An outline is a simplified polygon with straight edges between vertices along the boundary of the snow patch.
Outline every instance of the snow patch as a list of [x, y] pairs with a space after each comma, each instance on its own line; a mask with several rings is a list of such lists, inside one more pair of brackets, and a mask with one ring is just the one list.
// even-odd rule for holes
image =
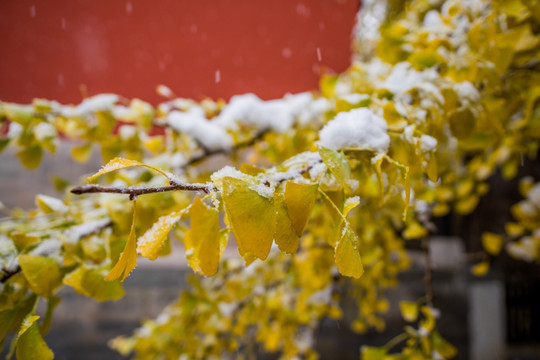
[[387, 132], [387, 123], [383, 118], [373, 113], [372, 109], [360, 108], [345, 112], [341, 112], [322, 129], [319, 133], [319, 145], [328, 148], [336, 150], [351, 147], [365, 149], [371, 149], [381, 153], [386, 151], [389, 145], [390, 139]]

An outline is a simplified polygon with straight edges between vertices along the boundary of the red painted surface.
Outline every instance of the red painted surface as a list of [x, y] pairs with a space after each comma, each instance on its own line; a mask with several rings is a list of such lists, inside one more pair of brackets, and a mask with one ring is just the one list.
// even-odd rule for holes
[[321, 69], [327, 68], [337, 72], [343, 71], [350, 63], [350, 37], [359, 0], [155, 0], [108, 1], [104, 0], [41, 1], [31, 0], [2, 0], [0, 4], [0, 101], [30, 102], [33, 97], [40, 97], [78, 103], [81, 99], [80, 85], [84, 83], [90, 95], [103, 92], [114, 92], [129, 98], [137, 97], [156, 103], [162, 100], [155, 92], [156, 84], [168, 85], [178, 96], [200, 99], [205, 96], [229, 98], [233, 94], [253, 92], [266, 99], [279, 97], [288, 92], [297, 92], [316, 89]]

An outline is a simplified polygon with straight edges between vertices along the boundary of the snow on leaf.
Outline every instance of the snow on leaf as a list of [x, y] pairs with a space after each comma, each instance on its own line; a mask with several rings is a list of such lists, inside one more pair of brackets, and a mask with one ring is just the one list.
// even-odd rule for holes
[[344, 154], [332, 149], [319, 146], [319, 152], [324, 163], [328, 168], [334, 176], [339, 183], [345, 188], [347, 192], [352, 192], [357, 189], [354, 188], [356, 183], [352, 177], [351, 168], [349, 162], [347, 158]]
[[137, 251], [143, 256], [151, 260], [155, 260], [158, 256], [164, 243], [167, 238], [169, 233], [174, 226], [181, 218], [182, 214], [177, 212], [173, 212], [167, 215], [162, 216], [154, 223], [152, 227], [145, 232], [145, 234], [138, 239]]
[[16, 357], [20, 360], [29, 360], [34, 359], [49, 360], [54, 358], [54, 354], [49, 348], [41, 336], [37, 323], [39, 316], [29, 314], [24, 320], [19, 331], [16, 346]]
[[170, 179], [171, 179], [171, 175], [155, 167], [141, 163], [137, 161], [123, 158], [115, 158], [111, 160], [104, 166], [95, 174], [87, 178], [87, 181], [90, 181], [102, 175], [113, 171], [136, 166], [141, 166], [149, 168], [153, 170]]
[[52, 213], [58, 213], [62, 214], [67, 212], [68, 208], [62, 200], [46, 195], [37, 195], [35, 199], [36, 204], [43, 212], [47, 214]]

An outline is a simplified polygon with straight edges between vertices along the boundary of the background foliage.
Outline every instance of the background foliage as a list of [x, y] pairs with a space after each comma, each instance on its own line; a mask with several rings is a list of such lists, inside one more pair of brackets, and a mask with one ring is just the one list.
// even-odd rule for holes
[[[497, 170], [507, 179], [515, 177], [524, 157], [536, 158], [540, 133], [539, 40], [540, 3], [532, 0], [492, 1], [411, 1], [366, 1], [355, 38], [356, 60], [344, 74], [322, 76], [319, 92], [292, 95], [266, 102], [250, 94], [235, 96], [228, 103], [206, 99], [200, 102], [175, 98], [165, 86], [157, 89], [164, 97], [172, 97], [155, 108], [138, 98], [130, 101], [113, 94], [100, 94], [73, 106], [37, 98], [31, 105], [0, 103], [0, 115], [10, 130], [0, 141], [0, 148], [15, 147], [23, 166], [36, 169], [44, 151], [54, 152], [63, 138], [78, 142], [71, 152], [75, 161], [87, 162], [96, 143], [106, 164], [82, 186], [66, 189], [63, 199], [38, 194], [35, 211], [13, 211], [13, 220], [0, 223], [1, 304], [0, 313], [0, 339], [14, 331], [11, 352], [21, 359], [54, 357], [42, 338], [49, 328], [59, 289], [65, 285], [98, 301], [117, 300], [125, 294], [121, 283], [135, 267], [138, 255], [154, 260], [170, 253], [171, 241], [183, 241], [188, 264], [198, 276], [191, 276], [190, 287], [156, 319], [145, 321], [132, 337], [114, 339], [111, 345], [124, 355], [134, 351], [137, 358], [240, 358], [254, 356], [255, 343], [266, 352], [279, 352], [283, 358], [317, 358], [312, 346], [322, 319], [343, 317], [342, 299], [353, 299], [357, 306], [357, 316], [349, 322], [355, 332], [384, 329], [383, 315], [389, 305], [383, 290], [396, 285], [398, 274], [411, 265], [404, 246], [408, 239], [421, 239], [426, 254], [426, 298], [401, 300], [400, 309], [409, 326], [384, 348], [362, 346], [361, 359], [453, 358], [457, 351], [436, 330], [436, 319], [441, 315], [433, 302], [428, 236], [437, 231], [431, 219], [453, 212], [469, 215], [489, 188], [487, 181]], [[486, 254], [471, 270], [479, 276], [488, 272], [491, 260], [503, 250], [518, 260], [539, 262], [540, 186], [527, 177], [519, 185], [525, 199], [511, 208], [516, 221], [506, 224], [507, 234], [484, 233], [481, 240]], [[220, 260], [231, 234], [236, 241], [240, 258]], [[35, 315], [38, 301], [47, 301], [46, 314]], [[397, 353], [389, 355], [398, 341], [405, 341]]]

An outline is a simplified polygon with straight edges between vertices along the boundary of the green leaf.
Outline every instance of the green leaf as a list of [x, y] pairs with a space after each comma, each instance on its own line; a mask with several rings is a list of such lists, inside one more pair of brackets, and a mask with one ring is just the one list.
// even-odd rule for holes
[[349, 162], [347, 158], [344, 154], [328, 148], [319, 147], [319, 153], [323, 161], [339, 183], [348, 191], [346, 192], [352, 192], [356, 189], [358, 185], [357, 181], [352, 178], [351, 170]]
[[21, 162], [26, 168], [31, 169], [35, 169], [39, 166], [43, 153], [42, 149], [39, 145], [35, 145], [26, 148], [20, 151], [16, 154], [19, 158]]
[[367, 346], [362, 346], [361, 355], [361, 360], [383, 360], [387, 354], [387, 349], [383, 348], [379, 348]]
[[71, 153], [74, 160], [80, 163], [85, 163], [90, 159], [92, 152], [92, 145], [91, 143], [87, 143], [79, 146], [76, 146], [71, 149]]
[[464, 109], [458, 110], [452, 113], [448, 119], [452, 133], [456, 137], [461, 140], [469, 137], [473, 134], [476, 124], [475, 116], [470, 109], [466, 108]]
[[456, 348], [450, 343], [441, 336], [437, 331], [432, 331], [431, 338], [434, 351], [441, 355], [445, 359], [450, 359], [456, 356], [458, 352]]
[[58, 176], [54, 175], [53, 175], [51, 179], [53, 183], [54, 187], [57, 192], [63, 192], [69, 185], [70, 187], [70, 183], [68, 180]]
[[6, 148], [10, 141], [10, 139], [8, 138], [3, 138], [1, 139], [0, 140], [0, 153], [2, 153], [5, 148]]
[[197, 196], [191, 206], [190, 215], [190, 229], [185, 235], [184, 240], [186, 256], [190, 267], [196, 272], [206, 276], [211, 276], [217, 273], [220, 259], [220, 250], [221, 246], [220, 241], [219, 218], [219, 213], [216, 209], [207, 207]]
[[348, 222], [344, 221], [340, 240], [336, 243], [335, 252], [335, 260], [337, 268], [342, 275], [358, 278], [362, 275], [364, 271], [358, 245], [359, 240], [355, 232], [353, 231]]
[[35, 306], [38, 298], [34, 293], [23, 300], [17, 303], [13, 308], [1, 311], [0, 312], [0, 342], [2, 342], [7, 334], [11, 331], [19, 327], [21, 323], [27, 314], [30, 313]]
[[34, 235], [29, 235], [21, 233], [11, 233], [11, 238], [18, 252], [20, 252], [26, 248], [26, 247], [39, 241], [39, 237]]
[[167, 240], [169, 233], [174, 226], [181, 218], [181, 214], [177, 212], [173, 212], [167, 215], [161, 217], [153, 225], [150, 229], [146, 231], [144, 235], [138, 239], [137, 251], [143, 256], [144, 256], [151, 260], [155, 260], [159, 256], [164, 243]]
[[25, 277], [29, 284], [30, 289], [35, 293], [46, 298], [51, 297], [58, 286], [61, 285], [62, 279], [62, 275], [61, 270], [55, 259], [39, 256], [23, 254], [19, 256], [19, 263]]
[[234, 235], [238, 244], [240, 254], [246, 259], [251, 260], [250, 257], [255, 257], [264, 260], [268, 256], [273, 241], [274, 231], [274, 219], [275, 215], [273, 198], [268, 198], [259, 194], [256, 190], [252, 189], [252, 185], [245, 181], [230, 177], [225, 177], [223, 180], [223, 190], [222, 194], [225, 210]]
[[18, 360], [49, 360], [54, 358], [54, 354], [49, 348], [43, 339], [38, 329], [37, 320], [40, 316], [32, 315], [28, 315], [24, 320], [18, 335], [16, 350], [16, 355]]
[[63, 283], [73, 288], [78, 293], [95, 299], [98, 301], [118, 300], [124, 296], [125, 292], [121, 285], [120, 281], [108, 281], [104, 280], [103, 270], [96, 268], [89, 268], [84, 266], [80, 266], [76, 270], [65, 276]]
[[33, 106], [26, 105], [10, 104], [3, 104], [3, 109], [6, 115], [10, 120], [18, 123], [24, 126], [28, 125], [31, 121], [33, 116]]

